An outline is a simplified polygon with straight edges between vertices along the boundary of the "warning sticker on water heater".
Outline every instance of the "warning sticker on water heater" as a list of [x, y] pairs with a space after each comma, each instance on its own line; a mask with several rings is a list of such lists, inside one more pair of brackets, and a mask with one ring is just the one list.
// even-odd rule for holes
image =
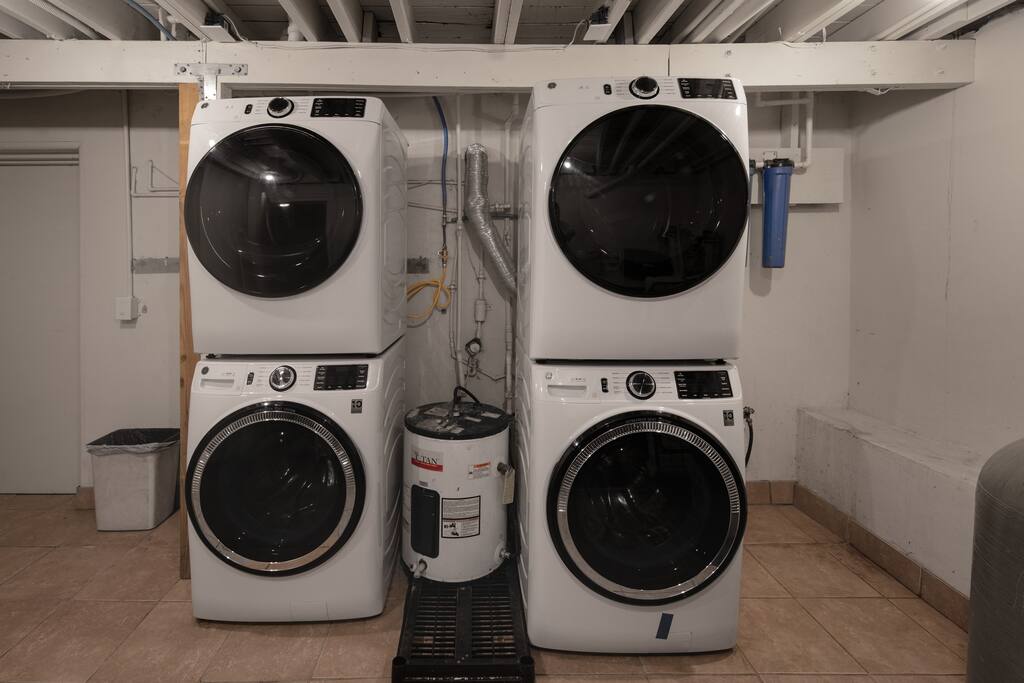
[[466, 498], [443, 498], [441, 508], [441, 538], [466, 538], [480, 535], [480, 519], [481, 499], [480, 495]]

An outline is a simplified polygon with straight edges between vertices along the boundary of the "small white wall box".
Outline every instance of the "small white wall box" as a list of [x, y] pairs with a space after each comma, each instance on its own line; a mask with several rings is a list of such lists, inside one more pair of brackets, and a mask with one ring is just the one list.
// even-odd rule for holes
[[115, 302], [115, 319], [123, 321], [136, 320], [139, 316], [139, 298], [132, 296], [126, 297], [116, 297]]

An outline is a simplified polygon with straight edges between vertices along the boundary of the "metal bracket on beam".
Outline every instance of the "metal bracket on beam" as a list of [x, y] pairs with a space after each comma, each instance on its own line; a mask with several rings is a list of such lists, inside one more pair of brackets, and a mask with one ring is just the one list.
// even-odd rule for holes
[[201, 87], [203, 100], [217, 99], [218, 94], [218, 78], [223, 75], [244, 76], [248, 74], [248, 64], [216, 63], [176, 63], [174, 67], [176, 76], [188, 75], [196, 78]]

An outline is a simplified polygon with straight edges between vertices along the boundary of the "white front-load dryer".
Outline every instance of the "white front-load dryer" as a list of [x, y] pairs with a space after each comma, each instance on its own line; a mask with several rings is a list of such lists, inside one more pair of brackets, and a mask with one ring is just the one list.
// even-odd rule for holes
[[200, 102], [192, 119], [184, 216], [188, 241], [193, 337], [196, 352], [224, 354], [379, 354], [401, 336], [405, 328], [406, 190], [407, 142], [381, 101], [373, 97], [318, 97], [225, 99]]
[[737, 369], [728, 363], [686, 363], [544, 364], [523, 360], [518, 367], [516, 463], [521, 479], [516, 493], [521, 544], [519, 564], [529, 638], [535, 646], [568, 651], [615, 653], [680, 653], [724, 650], [736, 645], [740, 590], [741, 546], [746, 520], [743, 405]]
[[738, 357], [746, 256], [749, 186], [746, 102], [741, 84], [731, 79], [641, 77], [634, 79], [599, 78], [556, 80], [535, 86], [522, 131], [518, 252], [518, 347], [532, 359], [710, 359]]
[[199, 362], [192, 387], [188, 441], [189, 455], [185, 482], [193, 612], [197, 618], [226, 621], [271, 622], [336, 620], [372, 616], [382, 612], [398, 553], [404, 396], [404, 341], [399, 341], [378, 358], [210, 358]]

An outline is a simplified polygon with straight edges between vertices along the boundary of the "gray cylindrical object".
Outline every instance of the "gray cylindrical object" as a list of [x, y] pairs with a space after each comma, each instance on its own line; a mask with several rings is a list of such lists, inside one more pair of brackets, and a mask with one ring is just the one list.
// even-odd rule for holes
[[490, 209], [487, 191], [488, 175], [487, 169], [488, 159], [486, 148], [478, 143], [473, 143], [467, 147], [465, 154], [466, 165], [464, 211], [469, 223], [470, 231], [477, 239], [490, 259], [497, 276], [496, 282], [502, 294], [509, 300], [514, 300], [516, 292], [515, 264], [508, 247], [491, 220]]
[[983, 467], [977, 484], [970, 606], [968, 663], [968, 680], [972, 683], [988, 683], [996, 681], [1024, 681], [1024, 556], [1024, 439], [999, 450]]

